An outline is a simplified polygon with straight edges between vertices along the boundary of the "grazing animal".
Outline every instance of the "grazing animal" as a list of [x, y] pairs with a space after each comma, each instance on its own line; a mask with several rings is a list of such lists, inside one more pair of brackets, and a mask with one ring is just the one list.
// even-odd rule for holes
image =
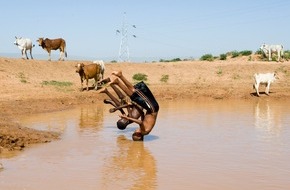
[[27, 55], [27, 50], [30, 50], [30, 55], [32, 60], [33, 59], [32, 54], [32, 48], [36, 45], [33, 45], [31, 40], [27, 38], [18, 37], [20, 38], [18, 38], [15, 36], [16, 39], [14, 43], [21, 51], [22, 55], [22, 58], [25, 59], [24, 54], [25, 52], [26, 59], [29, 59]]
[[94, 86], [97, 87], [97, 83], [100, 78], [101, 68], [102, 67], [98, 64], [93, 64], [85, 65], [82, 63], [78, 63], [76, 66], [76, 72], [80, 74], [79, 75], [81, 80], [81, 91], [83, 91], [83, 81], [85, 78], [86, 82], [86, 88], [87, 92], [89, 90], [88, 85], [88, 80], [94, 78], [95, 81]]
[[96, 60], [92, 62], [95, 64], [99, 64], [101, 67], [101, 75], [102, 75], [101, 79], [105, 78], [104, 77], [105, 65], [103, 60]]
[[283, 45], [274, 45], [262, 44], [260, 48], [266, 57], [268, 57], [269, 61], [273, 60], [272, 59], [271, 55], [272, 55], [273, 52], [276, 52], [278, 56], [278, 60], [276, 61], [280, 61], [281, 56], [283, 59], [284, 54]]
[[65, 57], [67, 57], [66, 47], [66, 43], [64, 39], [60, 38], [56, 39], [51, 39], [45, 38], [47, 39], [41, 38], [40, 37], [37, 41], [42, 48], [46, 50], [49, 54], [49, 61], [51, 61], [51, 50], [60, 50], [60, 56], [59, 60], [64, 60], [63, 54], [65, 54]]
[[259, 95], [260, 97], [259, 90], [259, 85], [262, 84], [266, 86], [266, 88], [265, 92], [268, 96], [269, 95], [270, 85], [272, 83], [277, 79], [278, 79], [278, 77], [276, 73], [267, 73], [263, 74], [259, 73], [255, 73], [254, 76], [254, 80], [253, 89], [255, 89], [258, 97]]

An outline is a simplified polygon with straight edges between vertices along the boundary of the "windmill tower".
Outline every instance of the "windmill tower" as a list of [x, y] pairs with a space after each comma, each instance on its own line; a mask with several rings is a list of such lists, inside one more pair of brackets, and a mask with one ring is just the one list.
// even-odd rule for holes
[[117, 33], [121, 33], [121, 40], [119, 49], [118, 62], [129, 62], [129, 54], [128, 37], [128, 26], [126, 20], [126, 12], [124, 12], [123, 19], [123, 21], [121, 31], [119, 30], [117, 30]]

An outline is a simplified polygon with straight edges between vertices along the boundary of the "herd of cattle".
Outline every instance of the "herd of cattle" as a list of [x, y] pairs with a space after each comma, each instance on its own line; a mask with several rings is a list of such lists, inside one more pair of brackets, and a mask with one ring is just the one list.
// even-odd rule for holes
[[[67, 56], [66, 47], [66, 43], [64, 39], [60, 38], [56, 39], [40, 38], [37, 41], [39, 45], [40, 46], [49, 53], [49, 62], [51, 59], [51, 50], [60, 50], [60, 56], [59, 60], [64, 60], [63, 54], [66, 58]], [[283, 59], [284, 51], [283, 45], [275, 45], [261, 44], [260, 49], [267, 58], [268, 56], [269, 61], [273, 60], [272, 59], [272, 53], [277, 53], [279, 62], [282, 56]], [[29, 59], [27, 55], [27, 50], [29, 50], [30, 51], [31, 59], [33, 59], [32, 54], [32, 48], [36, 45], [33, 45], [31, 39], [27, 38], [17, 37], [15, 36], [16, 39], [14, 43], [20, 49], [22, 54], [22, 58], [27, 59]], [[24, 53], [25, 55], [27, 57], [24, 57]]]
[[[93, 64], [85, 65], [82, 63], [76, 64], [76, 71], [79, 75], [81, 80], [81, 90], [83, 90], [83, 83], [86, 79], [86, 90], [89, 90], [88, 83], [88, 79], [95, 79], [94, 87], [97, 88], [97, 82], [104, 77], [105, 66], [103, 61], [94, 61]], [[66, 43], [64, 39], [60, 38], [56, 39], [40, 38], [37, 41], [39, 46], [40, 46], [49, 53], [49, 62], [51, 59], [51, 50], [60, 50], [60, 55], [59, 60], [64, 60], [64, 56], [67, 57], [66, 47]], [[266, 85], [266, 89], [265, 93], [269, 96], [270, 85], [278, 78], [276, 73], [255, 73], [254, 76], [254, 81], [253, 88], [255, 89], [257, 96], [260, 96], [259, 92], [259, 88], [260, 84]], [[21, 51], [23, 59], [28, 59], [27, 52], [29, 49], [30, 53], [31, 59], [33, 59], [32, 52], [32, 48], [35, 46], [29, 38], [15, 37], [16, 39], [14, 43]], [[277, 53], [278, 59], [277, 61], [280, 61], [284, 54], [283, 45], [275, 45], [261, 44], [260, 49], [267, 58], [271, 61], [272, 59], [272, 53]]]
[[[40, 46], [49, 53], [49, 62], [51, 59], [51, 50], [60, 50], [60, 56], [59, 60], [64, 60], [63, 54], [66, 58], [67, 56], [66, 47], [66, 43], [64, 39], [60, 38], [57, 39], [39, 38], [37, 41], [39, 45]], [[27, 55], [27, 52], [29, 49], [30, 53], [31, 59], [33, 59], [32, 52], [32, 48], [35, 47], [35, 46], [29, 38], [25, 38], [19, 37], [19, 38], [15, 36], [16, 39], [14, 43], [21, 51], [22, 55], [22, 59], [23, 58], [29, 59]]]

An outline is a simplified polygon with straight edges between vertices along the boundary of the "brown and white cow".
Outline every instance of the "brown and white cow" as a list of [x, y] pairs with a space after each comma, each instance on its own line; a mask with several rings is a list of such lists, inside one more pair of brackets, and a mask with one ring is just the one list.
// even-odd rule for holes
[[67, 57], [67, 53], [65, 49], [66, 49], [66, 44], [65, 40], [61, 38], [55, 39], [51, 39], [45, 38], [47, 39], [41, 38], [40, 37], [37, 41], [42, 48], [46, 50], [49, 54], [49, 61], [51, 61], [51, 50], [60, 50], [60, 56], [59, 60], [64, 60], [63, 54], [65, 54], [65, 57]]
[[98, 64], [94, 64], [84, 65], [83, 63], [79, 63], [75, 66], [76, 68], [76, 72], [80, 74], [79, 75], [81, 80], [81, 91], [83, 91], [83, 81], [86, 80], [86, 90], [88, 91], [89, 89], [88, 84], [88, 80], [94, 78], [95, 81], [94, 86], [96, 90], [97, 88], [97, 82], [100, 80], [101, 70], [102, 69], [100, 65]]

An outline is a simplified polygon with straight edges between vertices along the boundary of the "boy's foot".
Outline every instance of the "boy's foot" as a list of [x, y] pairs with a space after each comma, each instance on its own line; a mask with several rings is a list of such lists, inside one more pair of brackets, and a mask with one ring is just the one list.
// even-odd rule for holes
[[122, 72], [120, 71], [114, 71], [113, 70], [112, 75], [118, 76], [116, 77], [121, 77], [122, 76]]
[[99, 93], [107, 93], [108, 91], [106, 87], [104, 88], [102, 88], [96, 91]]

